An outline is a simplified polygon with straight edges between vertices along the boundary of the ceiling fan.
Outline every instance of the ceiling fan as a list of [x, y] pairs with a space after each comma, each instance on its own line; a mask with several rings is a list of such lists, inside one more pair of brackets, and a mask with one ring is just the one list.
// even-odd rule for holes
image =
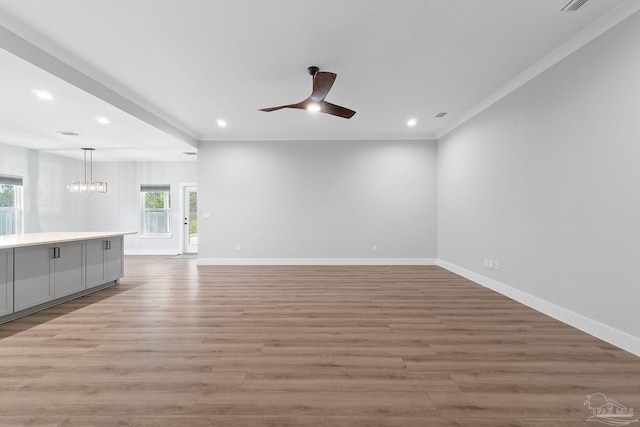
[[332, 104], [324, 100], [331, 88], [337, 76], [335, 73], [320, 71], [317, 66], [312, 66], [307, 69], [309, 73], [313, 78], [313, 87], [311, 95], [306, 99], [298, 103], [268, 108], [260, 109], [259, 111], [269, 112], [287, 108], [305, 109], [311, 111], [317, 112], [317, 111], [336, 116], [348, 119], [352, 117], [356, 112], [347, 108]]

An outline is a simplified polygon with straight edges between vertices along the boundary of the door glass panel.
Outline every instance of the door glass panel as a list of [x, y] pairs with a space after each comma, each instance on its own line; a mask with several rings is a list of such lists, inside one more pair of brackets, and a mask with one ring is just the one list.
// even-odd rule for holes
[[189, 236], [189, 245], [197, 245], [198, 241], [198, 228], [197, 205], [197, 192], [193, 191], [194, 192], [189, 192], [189, 210], [188, 214]]

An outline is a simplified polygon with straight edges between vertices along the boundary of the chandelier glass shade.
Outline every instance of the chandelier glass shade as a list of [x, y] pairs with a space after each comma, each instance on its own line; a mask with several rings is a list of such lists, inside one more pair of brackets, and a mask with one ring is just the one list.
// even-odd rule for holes
[[[95, 150], [94, 148], [81, 148], [84, 152], [84, 181], [79, 181], [71, 182], [67, 185], [67, 189], [72, 193], [107, 193], [107, 183], [105, 182], [93, 181], [93, 162], [92, 155]], [[87, 162], [87, 150], [90, 154], [89, 162]]]

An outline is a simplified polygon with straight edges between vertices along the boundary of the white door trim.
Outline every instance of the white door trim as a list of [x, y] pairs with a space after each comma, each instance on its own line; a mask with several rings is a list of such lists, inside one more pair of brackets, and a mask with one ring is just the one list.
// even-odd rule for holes
[[185, 193], [187, 188], [192, 187], [197, 188], [198, 184], [196, 183], [180, 183], [179, 185], [180, 195], [179, 193], [180, 225], [180, 254], [186, 253], [187, 249], [187, 245], [186, 241], [187, 237], [186, 228], [184, 224], [185, 213], [189, 202], [185, 200]]

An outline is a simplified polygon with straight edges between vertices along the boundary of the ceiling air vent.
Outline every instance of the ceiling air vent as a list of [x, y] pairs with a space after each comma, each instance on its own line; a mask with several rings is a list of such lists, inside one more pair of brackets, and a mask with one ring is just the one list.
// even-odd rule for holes
[[58, 133], [59, 133], [66, 136], [80, 136], [80, 134], [75, 132], [69, 131], [58, 131]]
[[444, 117], [447, 113], [448, 112], [441, 112], [439, 113], [434, 117], [439, 118], [440, 118]]
[[563, 12], [572, 12], [576, 11], [584, 5], [589, 0], [571, 0], [560, 10]]
[[183, 154], [190, 156], [197, 155], [197, 153], [195, 152], [183, 152]]

